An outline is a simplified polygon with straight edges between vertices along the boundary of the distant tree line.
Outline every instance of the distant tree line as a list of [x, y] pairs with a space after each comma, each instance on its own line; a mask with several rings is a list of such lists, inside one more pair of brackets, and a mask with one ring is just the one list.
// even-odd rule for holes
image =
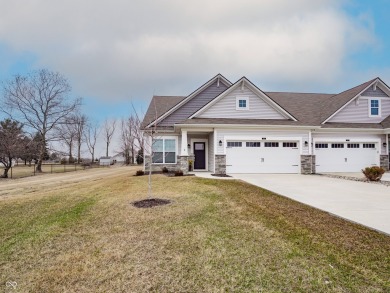
[[[0, 103], [0, 111], [8, 117], [0, 122], [0, 166], [5, 169], [0, 177], [7, 178], [9, 170], [17, 159], [21, 160], [30, 165], [34, 162], [37, 172], [42, 172], [42, 163], [48, 159], [57, 160], [66, 157], [69, 163], [80, 163], [82, 156], [82, 147], [84, 143], [91, 156], [91, 162], [95, 160], [96, 145], [100, 139], [104, 140], [107, 157], [116, 128], [116, 120], [106, 120], [101, 127], [81, 112], [81, 98], [75, 98], [71, 96], [71, 87], [67, 79], [57, 72], [53, 72], [46, 69], [42, 69], [26, 75], [17, 75], [3, 83], [3, 91]], [[121, 120], [120, 139], [120, 150], [116, 151], [124, 156], [126, 164], [141, 163], [143, 151], [143, 138], [140, 128], [141, 122], [134, 108], [129, 117]], [[52, 150], [52, 144], [61, 146], [61, 150]]]

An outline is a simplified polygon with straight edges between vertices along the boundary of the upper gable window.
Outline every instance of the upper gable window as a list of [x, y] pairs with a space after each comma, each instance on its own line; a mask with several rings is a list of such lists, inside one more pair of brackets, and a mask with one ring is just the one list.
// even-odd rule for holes
[[247, 97], [236, 97], [236, 110], [248, 110], [249, 108], [249, 98]]
[[370, 99], [369, 102], [370, 107], [369, 110], [369, 117], [379, 117], [381, 116], [380, 109], [380, 100], [378, 99]]

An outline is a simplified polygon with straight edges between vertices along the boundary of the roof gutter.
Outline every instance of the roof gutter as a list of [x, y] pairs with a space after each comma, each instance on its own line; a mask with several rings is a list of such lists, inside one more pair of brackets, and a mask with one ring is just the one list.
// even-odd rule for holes
[[241, 124], [175, 124], [174, 127], [175, 129], [180, 128], [199, 128], [203, 127], [214, 128], [227, 128], [225, 127], [234, 128], [249, 128], [254, 129], [259, 128], [272, 129], [277, 128], [308, 129], [308, 130], [319, 129], [322, 127], [318, 126], [313, 126], [291, 125], [263, 125]]

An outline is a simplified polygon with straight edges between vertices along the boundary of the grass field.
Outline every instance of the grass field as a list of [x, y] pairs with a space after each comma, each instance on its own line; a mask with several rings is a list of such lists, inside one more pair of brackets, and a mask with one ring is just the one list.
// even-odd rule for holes
[[237, 181], [211, 180], [192, 177], [166, 177], [162, 175], [153, 175], [154, 194], [159, 197], [173, 200], [173, 204], [149, 209], [137, 209], [129, 203], [145, 198], [147, 189], [147, 176], [133, 177], [134, 169], [127, 168], [123, 173], [103, 179], [69, 183], [63, 186], [47, 187], [40, 190], [38, 183], [33, 192], [15, 195], [0, 201], [0, 287], [8, 281], [18, 282], [17, 292], [390, 292], [390, 237], [351, 223], [245, 183]]

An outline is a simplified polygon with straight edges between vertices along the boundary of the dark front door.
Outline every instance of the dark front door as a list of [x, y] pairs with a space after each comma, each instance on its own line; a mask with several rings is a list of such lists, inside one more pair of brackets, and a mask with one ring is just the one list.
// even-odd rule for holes
[[205, 142], [194, 142], [194, 157], [195, 155], [194, 163], [194, 167], [195, 171], [197, 169], [203, 170], [206, 169], [206, 159], [205, 154], [206, 156], [205, 147]]

